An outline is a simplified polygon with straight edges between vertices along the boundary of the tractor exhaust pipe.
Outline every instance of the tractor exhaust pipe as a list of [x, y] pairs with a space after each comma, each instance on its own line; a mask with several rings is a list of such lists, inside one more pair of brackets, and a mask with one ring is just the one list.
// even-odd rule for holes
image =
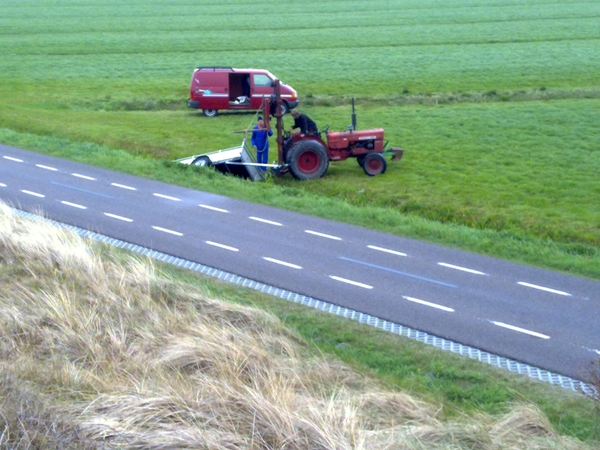
[[354, 98], [352, 98], [352, 113], [351, 117], [352, 121], [352, 130], [356, 130], [357, 123], [356, 122], [355, 106], [354, 102]]

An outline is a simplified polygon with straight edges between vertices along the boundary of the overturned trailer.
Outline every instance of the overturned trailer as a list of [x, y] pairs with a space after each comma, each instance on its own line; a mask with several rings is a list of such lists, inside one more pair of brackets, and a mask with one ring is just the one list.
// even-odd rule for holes
[[260, 164], [256, 162], [256, 152], [249, 143], [245, 133], [240, 146], [215, 151], [191, 156], [175, 160], [178, 162], [189, 165], [193, 165], [201, 167], [211, 167], [222, 173], [236, 176], [254, 181], [262, 181], [266, 178], [267, 170], [276, 170], [280, 169], [280, 165], [276, 164]]

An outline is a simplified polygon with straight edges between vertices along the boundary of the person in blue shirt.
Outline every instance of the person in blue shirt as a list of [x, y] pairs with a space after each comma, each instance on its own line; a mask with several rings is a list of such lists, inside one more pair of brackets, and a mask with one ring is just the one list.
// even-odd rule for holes
[[[260, 115], [257, 121], [257, 125], [253, 129], [251, 140], [252, 145], [256, 152], [257, 158], [257, 163], [261, 163], [264, 164], [268, 163], [269, 143], [268, 137], [273, 135], [273, 131], [271, 129], [267, 130], [264, 125], [264, 120]], [[262, 166], [258, 166], [260, 170], [266, 170], [266, 167]]]

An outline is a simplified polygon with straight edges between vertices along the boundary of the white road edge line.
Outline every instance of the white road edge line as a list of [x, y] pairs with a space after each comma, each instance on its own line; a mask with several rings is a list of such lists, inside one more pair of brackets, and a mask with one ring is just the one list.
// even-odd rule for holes
[[283, 226], [283, 224], [265, 219], [264, 219], [257, 217], [250, 216], [249, 219], [272, 225], [279, 226]]
[[82, 205], [81, 205], [66, 201], [61, 201], [61, 203], [66, 205], [81, 209], [87, 209], [87, 207]]
[[125, 185], [123, 185], [116, 183], [111, 183], [112, 186], [125, 189], [130, 190], [136, 191], [137, 189], [133, 187]]
[[373, 289], [373, 286], [354, 281], [339, 277], [331, 275], [330, 274], [330, 278], [334, 280], [342, 282], [359, 287], [361, 287], [367, 289]]
[[455, 310], [451, 308], [447, 307], [434, 303], [414, 298], [413, 297], [403, 296], [403, 298], [409, 301], [427, 306], [442, 310], [449, 312], [455, 312]]
[[560, 295], [567, 296], [572, 296], [571, 294], [563, 291], [556, 290], [549, 288], [524, 282], [518, 282], [517, 284], [527, 287], [528, 287], [553, 293]]
[[95, 178], [88, 176], [76, 173], [72, 173], [71, 175], [76, 177], [88, 180], [95, 181], [96, 181], [96, 178]]
[[125, 217], [105, 212], [104, 215], [108, 216], [109, 217], [127, 222], [133, 222], [133, 220]]
[[396, 255], [401, 256], [407, 256], [407, 254], [393, 250], [375, 246], [373, 245], [368, 245], [367, 247], [371, 249]]
[[21, 162], [22, 164], [23, 160], [16, 158], [8, 156], [3, 156], [3, 158], [8, 160], [16, 162]]
[[239, 249], [229, 246], [211, 241], [205, 241], [205, 243], [209, 245], [218, 247], [224, 249], [236, 252], [240, 251], [239, 250]]
[[158, 231], [164, 232], [170, 234], [172, 234], [178, 236], [183, 236], [183, 233], [178, 232], [173, 230], [167, 229], [160, 227], [156, 226], [152, 226], [152, 228]]
[[334, 240], [343, 240], [339, 237], [321, 233], [315, 231], [309, 230], [305, 230], [306, 233], [322, 237]]
[[202, 207], [203, 208], [219, 212], [228, 213], [229, 213], [229, 211], [224, 209], [219, 208], [210, 206], [209, 205], [199, 204], [198, 206]]
[[47, 170], [54, 171], [58, 171], [58, 169], [53, 167], [43, 165], [39, 164], [36, 164], [36, 167], [41, 168]]
[[440, 262], [436, 263], [441, 266], [458, 270], [474, 274], [481, 275], [487, 275], [486, 273], [479, 271], [471, 269], [446, 263]]
[[587, 351], [595, 353], [599, 355], [600, 355], [600, 349], [594, 349], [583, 346], [581, 347], [583, 348]]
[[296, 269], [302, 269], [302, 267], [301, 266], [290, 263], [288, 263], [283, 261], [268, 257], [263, 257], [264, 260], [277, 264]]
[[182, 201], [178, 198], [161, 194], [157, 193], [152, 194], [157, 197], [158, 197], [170, 200], [177, 201]]
[[495, 325], [515, 331], [530, 335], [536, 337], [544, 339], [550, 339], [550, 336], [549, 336], [529, 330], [514, 326], [500, 322], [494, 321], [490, 321]]
[[26, 194], [31, 195], [42, 198], [45, 198], [45, 195], [30, 191], [26, 190], [24, 190], [20, 191]]

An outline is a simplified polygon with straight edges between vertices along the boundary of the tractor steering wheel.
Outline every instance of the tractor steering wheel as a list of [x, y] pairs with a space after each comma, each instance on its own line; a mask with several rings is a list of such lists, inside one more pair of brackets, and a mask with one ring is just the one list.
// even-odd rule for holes
[[327, 134], [329, 130], [331, 125], [329, 124], [327, 124], [324, 128], [319, 131], [320, 133], [324, 133]]

